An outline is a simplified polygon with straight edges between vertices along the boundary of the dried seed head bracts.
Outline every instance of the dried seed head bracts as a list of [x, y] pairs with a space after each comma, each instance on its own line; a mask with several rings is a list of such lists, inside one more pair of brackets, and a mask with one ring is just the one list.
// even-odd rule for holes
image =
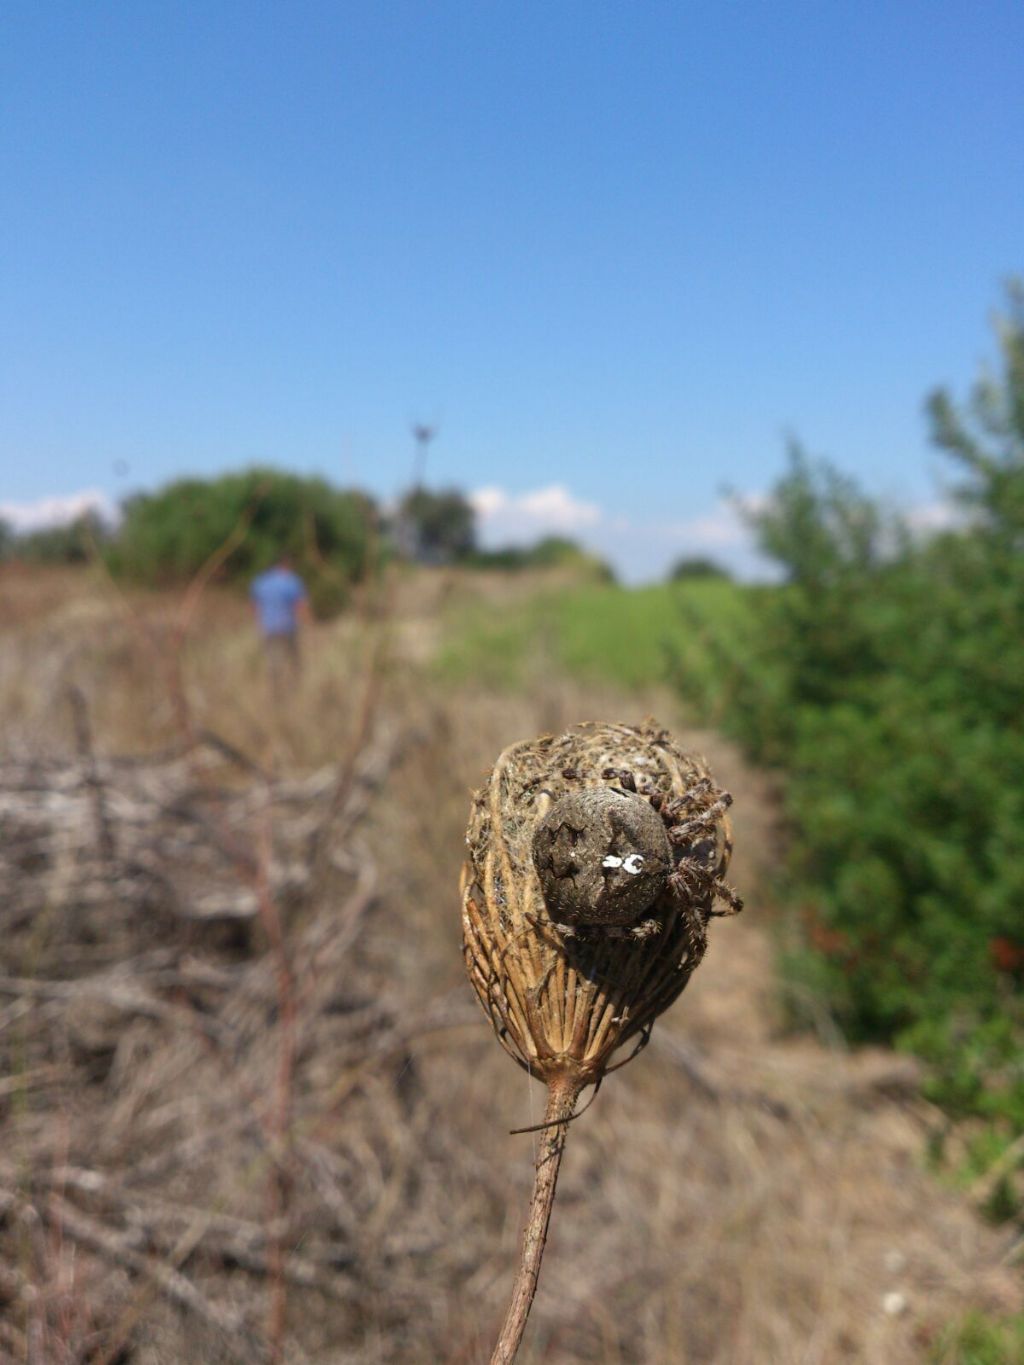
[[706, 950], [706, 924], [718, 902], [739, 908], [723, 880], [731, 849], [727, 795], [716, 788], [703, 761], [682, 751], [663, 728], [650, 721], [642, 725], [586, 724], [561, 735], [513, 745], [501, 755], [473, 803], [467, 836], [469, 856], [463, 872], [464, 951], [470, 979], [504, 1046], [519, 1062], [545, 1081], [562, 1077], [584, 1084], [599, 1080], [617, 1047], [640, 1038], [681, 991]]

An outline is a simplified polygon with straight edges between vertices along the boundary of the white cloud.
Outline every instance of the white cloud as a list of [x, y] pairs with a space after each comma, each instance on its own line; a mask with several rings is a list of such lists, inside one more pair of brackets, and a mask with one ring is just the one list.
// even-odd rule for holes
[[527, 516], [554, 528], [568, 530], [576, 527], [595, 524], [600, 518], [601, 513], [598, 505], [573, 498], [563, 485], [552, 485], [523, 495], [518, 501], [521, 511]]
[[566, 534], [597, 525], [602, 519], [602, 511], [597, 504], [574, 497], [565, 485], [554, 484], [520, 494], [512, 494], [500, 486], [487, 486], [471, 492], [468, 497], [477, 514], [484, 539], [490, 543], [527, 538], [553, 533]]
[[[710, 512], [671, 525], [668, 529], [669, 534], [687, 548], [702, 551], [754, 551], [755, 536], [744, 514], [758, 513], [767, 509], [771, 501], [770, 495], [762, 493], [741, 494], [730, 500], [720, 500]], [[963, 525], [964, 511], [955, 504], [943, 499], [931, 499], [895, 507], [896, 511], [912, 531], [927, 534]]]
[[720, 506], [710, 513], [673, 525], [671, 529], [672, 538], [687, 546], [704, 550], [731, 548], [749, 541], [749, 530], [733, 508]]
[[578, 539], [588, 548], [610, 560], [628, 583], [660, 578], [675, 559], [685, 555], [710, 555], [744, 577], [763, 577], [772, 572], [754, 550], [753, 537], [742, 516], [739, 505], [752, 508], [764, 504], [764, 495], [752, 494], [741, 497], [736, 505], [722, 498], [697, 515], [679, 521], [655, 520], [639, 522], [615, 509], [606, 510], [595, 503], [575, 497], [565, 484], [554, 484], [515, 495], [500, 485], [483, 486], [468, 495], [476, 512], [481, 542], [489, 546], [532, 541], [545, 534], [565, 534]]
[[498, 514], [508, 501], [508, 496], [503, 489], [495, 486], [481, 488], [469, 494], [469, 500], [481, 521], [491, 519]]
[[[509, 543], [528, 543], [545, 534], [568, 534], [612, 562], [627, 583], [661, 578], [677, 558], [708, 556], [748, 582], [778, 580], [781, 567], [758, 552], [755, 533], [743, 513], [757, 513], [768, 508], [771, 494], [752, 490], [696, 507], [691, 516], [640, 520], [612, 507], [606, 509], [574, 496], [565, 484], [554, 484], [515, 495], [500, 485], [483, 486], [468, 496], [477, 514], [481, 542], [491, 547]], [[897, 508], [913, 531], [925, 535], [963, 523], [963, 511], [944, 499], [920, 500]]]
[[964, 524], [964, 510], [955, 504], [941, 499], [934, 499], [910, 505], [904, 512], [905, 521], [911, 530], [925, 534], [947, 530]]
[[668, 534], [686, 548], [705, 551], [751, 547], [753, 541], [752, 533], [743, 512], [757, 512], [767, 504], [767, 498], [762, 494], [749, 494], [726, 500], [721, 498], [710, 512], [673, 524], [666, 529]]
[[105, 521], [115, 520], [117, 514], [115, 505], [107, 495], [97, 489], [88, 489], [70, 495], [45, 497], [30, 502], [0, 501], [0, 519], [19, 533], [31, 532], [45, 527], [65, 525], [90, 512], [97, 514]]

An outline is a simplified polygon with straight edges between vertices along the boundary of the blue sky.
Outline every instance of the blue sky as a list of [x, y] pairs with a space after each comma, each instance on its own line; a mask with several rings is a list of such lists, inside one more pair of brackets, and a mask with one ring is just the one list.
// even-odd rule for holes
[[927, 443], [921, 399], [938, 382], [963, 393], [994, 348], [987, 320], [1010, 273], [1024, 271], [1024, 13], [1021, 3], [667, 2], [660, 0], [365, 0], [361, 3], [59, 3], [5, 0], [0, 20], [0, 511], [27, 522], [45, 499], [120, 495], [177, 477], [270, 461], [392, 497], [410, 475], [413, 419], [438, 422], [427, 477], [477, 494], [486, 539], [564, 529], [611, 555], [629, 578], [657, 575], [676, 554], [711, 551], [740, 566], [750, 561], [720, 491], [762, 494], [781, 470], [790, 431], [885, 496], [928, 516], [943, 464]]

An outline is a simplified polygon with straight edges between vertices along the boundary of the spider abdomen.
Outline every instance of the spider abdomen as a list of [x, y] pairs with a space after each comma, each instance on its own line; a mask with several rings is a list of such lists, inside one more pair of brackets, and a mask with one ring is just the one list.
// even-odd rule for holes
[[664, 891], [672, 865], [672, 853], [665, 824], [646, 798], [620, 788], [604, 786], [571, 791], [557, 800], [536, 828], [531, 849], [548, 911], [556, 922], [572, 925], [622, 926], [636, 923]]

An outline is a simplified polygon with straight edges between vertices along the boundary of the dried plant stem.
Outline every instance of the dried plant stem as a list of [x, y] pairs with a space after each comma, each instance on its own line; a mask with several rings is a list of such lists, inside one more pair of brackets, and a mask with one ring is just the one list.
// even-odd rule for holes
[[556, 1076], [550, 1080], [544, 1123], [537, 1150], [534, 1187], [529, 1214], [523, 1238], [520, 1263], [509, 1306], [490, 1365], [510, 1365], [518, 1351], [535, 1294], [556, 1190], [557, 1180], [568, 1128], [582, 1085], [576, 1077]]

